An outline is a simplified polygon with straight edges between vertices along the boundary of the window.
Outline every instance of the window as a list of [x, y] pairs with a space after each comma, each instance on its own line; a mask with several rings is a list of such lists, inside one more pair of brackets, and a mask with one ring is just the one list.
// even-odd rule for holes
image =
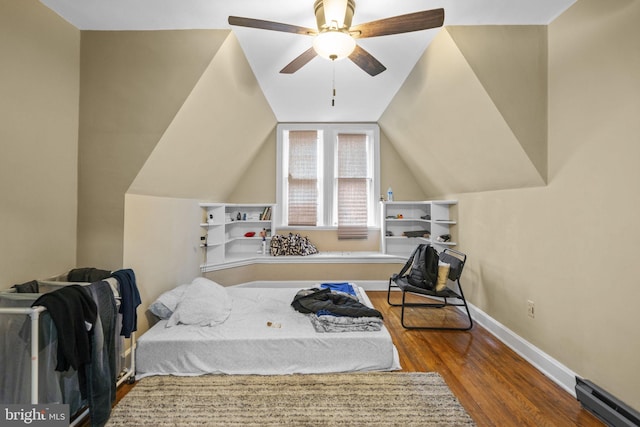
[[318, 139], [318, 131], [289, 131], [288, 136], [288, 168], [287, 175], [288, 193], [287, 202], [288, 210], [287, 221], [289, 225], [300, 226], [316, 226], [318, 217], [318, 196], [321, 182], [318, 178], [319, 169], [318, 165], [319, 155], [318, 150], [321, 146]]
[[278, 128], [277, 205], [278, 211], [277, 220], [280, 227], [300, 227], [337, 228], [342, 237], [366, 237], [367, 228], [379, 226], [377, 203], [379, 188], [379, 128], [374, 124], [279, 124]]

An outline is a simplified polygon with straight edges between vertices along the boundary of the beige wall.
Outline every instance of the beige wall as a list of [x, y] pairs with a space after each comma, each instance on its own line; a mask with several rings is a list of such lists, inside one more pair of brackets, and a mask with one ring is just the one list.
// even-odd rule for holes
[[[466, 275], [469, 299], [483, 311], [582, 376], [589, 378], [636, 408], [640, 408], [639, 313], [631, 304], [640, 297], [640, 288], [635, 284], [640, 268], [636, 260], [640, 229], [636, 224], [639, 209], [640, 107], [640, 2], [628, 0], [581, 0], [546, 28], [514, 28], [441, 31], [379, 122], [387, 144], [382, 146], [382, 188], [391, 184], [398, 199], [447, 197], [459, 199], [457, 230], [461, 249], [470, 255]], [[124, 195], [149, 158], [227, 37], [217, 32], [80, 33], [35, 0], [0, 0], [0, 55], [6, 59], [0, 69], [0, 115], [2, 119], [0, 185], [3, 244], [0, 250], [0, 278], [5, 285], [73, 268], [76, 254], [76, 206], [78, 262], [115, 269], [123, 263], [135, 269], [146, 304], [162, 291], [190, 279], [196, 272], [200, 254], [196, 247], [200, 214], [194, 197], [154, 193], [186, 169], [175, 169], [169, 153], [179, 153], [175, 146], [152, 160], [135, 194]], [[210, 175], [212, 188], [224, 184], [223, 192], [208, 195], [241, 202], [264, 201], [276, 193], [264, 177], [274, 175], [275, 137], [272, 128], [246, 137], [253, 142], [244, 167], [228, 186], [228, 173]], [[299, 267], [279, 271], [271, 265], [218, 274], [230, 283], [309, 272]], [[534, 87], [549, 86], [545, 93], [528, 90], [529, 77], [518, 79], [522, 67], [539, 67], [548, 54], [548, 76], [524, 73], [534, 79]], [[514, 61], [491, 65], [492, 55], [477, 55], [472, 50], [486, 51], [493, 46]], [[547, 96], [547, 142], [541, 145], [538, 131], [545, 119], [538, 116]], [[495, 82], [504, 79], [517, 87], [518, 99], [510, 99]], [[204, 155], [219, 155], [226, 141], [213, 140]], [[526, 317], [526, 300], [536, 303], [536, 319]], [[230, 111], [240, 122], [246, 118], [239, 106]], [[508, 47], [510, 33], [523, 49]], [[258, 90], [250, 78], [243, 87]], [[526, 114], [530, 102], [536, 107], [532, 116]], [[227, 48], [241, 55], [229, 40]], [[536, 41], [547, 39], [546, 49]]]
[[140, 333], [148, 329], [149, 325], [145, 310], [161, 293], [181, 284], [188, 283], [200, 275], [200, 265], [202, 261], [202, 254], [198, 244], [202, 231], [199, 225], [202, 220], [202, 213], [197, 200], [128, 194], [125, 199], [124, 243], [124, 258], [126, 266], [134, 270], [143, 305], [138, 309], [139, 321], [138, 329]]
[[0, 288], [38, 278], [43, 278], [59, 274], [75, 266], [76, 250], [77, 135], [78, 121], [80, 32], [36, 0], [0, 0], [0, 162]]
[[256, 281], [331, 281], [385, 281], [394, 273], [398, 272], [402, 267], [402, 263], [386, 263], [382, 264], [370, 263], [312, 263], [306, 264], [296, 263], [280, 264], [256, 264], [248, 266], [214, 271], [205, 273], [205, 277], [227, 286]]
[[221, 46], [204, 71], [166, 130], [164, 134], [129, 188], [130, 193], [177, 197], [186, 197], [217, 201], [226, 201], [237, 180], [242, 177], [250, 164], [276, 126], [276, 120], [234, 35], [228, 34]]
[[475, 75], [516, 138], [518, 142], [543, 179], [547, 177], [547, 73], [548, 43], [546, 26], [495, 26], [461, 26], [447, 27], [448, 32]]
[[[464, 146], [456, 150], [463, 162], [453, 163], [451, 172], [441, 171], [450, 180], [464, 179], [458, 187], [435, 186], [432, 192], [459, 199], [458, 226], [460, 249], [468, 253], [469, 262], [465, 272], [468, 297], [474, 305], [581, 376], [588, 378], [636, 408], [640, 408], [640, 337], [636, 327], [640, 322], [640, 312], [632, 305], [640, 296], [637, 280], [640, 275], [640, 265], [637, 261], [640, 227], [636, 224], [640, 207], [640, 169], [637, 164], [640, 157], [640, 28], [640, 2], [580, 0], [548, 27], [548, 100], [548, 185], [535, 188], [500, 190], [499, 179], [491, 191], [463, 192], [471, 183], [466, 181], [471, 177], [487, 173], [486, 164], [466, 155]], [[477, 76], [469, 76], [457, 68], [428, 85], [421, 94], [430, 99], [416, 114], [435, 114], [430, 122], [451, 122], [450, 112], [445, 109], [438, 112], [429, 105], [449, 105], [451, 94], [460, 96], [459, 85], [473, 86]], [[458, 48], [445, 37], [438, 36], [414, 72], [429, 76], [425, 70], [437, 69], [439, 61], [459, 56]], [[467, 144], [483, 147], [498, 159], [503, 153], [489, 134], [480, 133]], [[433, 150], [457, 142], [458, 132], [452, 129], [435, 128], [439, 140], [428, 143]], [[390, 106], [381, 122], [392, 123], [406, 117], [396, 117], [402, 110], [397, 98]], [[414, 134], [398, 133], [398, 146], [415, 140]], [[535, 301], [536, 319], [527, 318], [527, 300]], [[416, 173], [436, 183], [426, 165]], [[422, 84], [411, 76], [401, 91], [412, 91], [412, 84]], [[497, 177], [509, 184], [513, 178], [501, 170]], [[474, 102], [477, 92], [469, 91], [469, 102]], [[460, 81], [450, 79], [456, 72]]]
[[[525, 136], [527, 141], [536, 139], [539, 132], [529, 135], [525, 131], [537, 126], [515, 126], [520, 123], [536, 119], [523, 104], [529, 103], [529, 98], [512, 92], [513, 98], [503, 99], [502, 93], [493, 95], [495, 84], [485, 84], [476, 73], [467, 58], [456, 44], [449, 29], [445, 28], [437, 35], [406, 80], [379, 121], [380, 126], [415, 176], [424, 193], [433, 198], [455, 192], [472, 192], [544, 185], [545, 179], [521, 142]], [[494, 62], [494, 56], [503, 52], [510, 54], [513, 68], [491, 66], [490, 81], [506, 81], [513, 85], [527, 85], [532, 84], [519, 73], [520, 69], [542, 62], [545, 51], [531, 40], [543, 39], [544, 33], [533, 27], [506, 27], [501, 30], [501, 37], [497, 38], [494, 55], [485, 55], [486, 61]], [[534, 82], [538, 90], [531, 93], [536, 106], [546, 99], [543, 76]], [[503, 33], [510, 31], [518, 34], [523, 32], [527, 35], [511, 38], [520, 42], [522, 49], [514, 51], [508, 44], [509, 37]], [[498, 106], [517, 112], [505, 117]], [[482, 27], [489, 32], [498, 31], [493, 27]], [[531, 145], [530, 154], [540, 154]], [[546, 140], [538, 141], [546, 151]], [[457, 33], [466, 34], [467, 30], [458, 29]], [[494, 98], [502, 101], [497, 104]]]
[[[123, 266], [124, 195], [138, 173], [228, 34], [225, 30], [196, 30], [192, 31], [82, 31], [81, 84], [79, 142], [78, 235], [78, 264], [116, 270]], [[175, 171], [169, 168], [165, 171], [170, 178]]]

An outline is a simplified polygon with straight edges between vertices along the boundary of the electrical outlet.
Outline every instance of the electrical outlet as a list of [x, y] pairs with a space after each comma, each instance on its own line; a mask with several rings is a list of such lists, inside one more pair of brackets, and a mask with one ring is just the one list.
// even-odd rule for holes
[[535, 304], [533, 301], [529, 300], [527, 300], [527, 313], [529, 317], [534, 318], [535, 318]]

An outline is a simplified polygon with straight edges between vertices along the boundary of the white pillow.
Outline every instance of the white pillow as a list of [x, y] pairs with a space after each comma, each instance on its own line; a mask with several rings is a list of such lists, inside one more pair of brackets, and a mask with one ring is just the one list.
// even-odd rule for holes
[[149, 306], [148, 310], [159, 318], [162, 319], [169, 319], [175, 310], [189, 284], [183, 284], [160, 295], [157, 300]]
[[182, 298], [175, 310], [169, 319], [166, 326], [171, 327], [179, 324], [208, 326], [212, 326], [224, 322], [228, 317], [231, 311], [231, 299], [224, 287], [206, 278], [198, 277], [190, 284], [186, 288]]

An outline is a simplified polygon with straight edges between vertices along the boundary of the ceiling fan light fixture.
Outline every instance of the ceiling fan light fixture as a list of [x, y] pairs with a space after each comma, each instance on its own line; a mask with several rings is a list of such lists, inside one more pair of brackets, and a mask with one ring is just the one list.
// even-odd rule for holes
[[313, 42], [314, 49], [319, 56], [329, 60], [338, 60], [346, 58], [352, 53], [356, 46], [356, 42], [348, 33], [336, 30], [329, 30], [320, 33], [315, 38]]
[[316, 0], [314, 4], [314, 8], [318, 29], [321, 31], [328, 28], [333, 25], [338, 27], [336, 29], [348, 29], [351, 25], [355, 9], [355, 0]]

